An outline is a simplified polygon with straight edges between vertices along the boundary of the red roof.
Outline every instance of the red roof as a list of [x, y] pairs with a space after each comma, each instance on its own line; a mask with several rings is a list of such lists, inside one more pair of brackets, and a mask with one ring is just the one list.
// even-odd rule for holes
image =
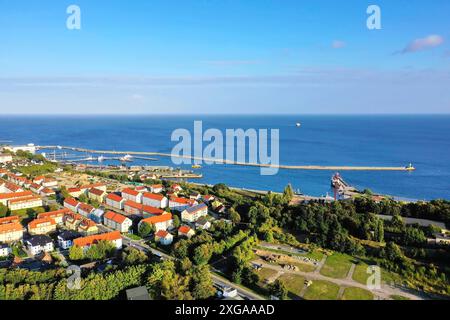
[[148, 213], [154, 215], [161, 215], [165, 213], [167, 211], [162, 210], [162, 209], [151, 206], [143, 205], [142, 208], [143, 212]]
[[91, 193], [98, 196], [102, 196], [105, 192], [103, 190], [95, 189], [97, 188], [93, 188], [89, 190], [89, 193]]
[[41, 200], [41, 198], [37, 196], [27, 196], [29, 197], [24, 197], [13, 199], [9, 201], [10, 204], [14, 203], [29, 202], [39, 200]]
[[28, 229], [34, 229], [38, 227], [38, 225], [46, 223], [48, 223], [52, 225], [56, 225], [56, 222], [51, 218], [43, 218], [39, 219], [36, 219], [32, 221], [28, 224]]
[[19, 217], [17, 216], [10, 216], [8, 217], [0, 218], [0, 225], [5, 224], [7, 224], [15, 222], [19, 222]]
[[128, 218], [118, 213], [112, 212], [113, 211], [109, 211], [104, 215], [104, 219], [112, 220], [113, 221], [117, 223], [121, 224]]
[[39, 219], [44, 218], [49, 218], [61, 216], [64, 216], [65, 213], [69, 213], [71, 212], [70, 209], [66, 208], [58, 210], [49, 212], [47, 212], [38, 214], [37, 218]]
[[44, 188], [43, 188], [40, 192], [47, 194], [54, 194], [55, 192], [55, 191], [46, 187]]
[[72, 198], [66, 198], [64, 201], [64, 203], [66, 203], [74, 207], [76, 207], [79, 203], [78, 201]]
[[156, 216], [151, 217], [141, 220], [141, 222], [144, 222], [150, 224], [154, 224], [162, 222], [164, 222], [172, 220], [172, 214], [169, 213], [167, 214]]
[[134, 190], [129, 188], [126, 188], [122, 190], [122, 195], [123, 193], [134, 196], [140, 195], [138, 194], [140, 193]]
[[69, 194], [70, 193], [81, 192], [81, 189], [79, 188], [73, 187], [75, 188], [70, 188], [67, 190]]
[[119, 231], [116, 231], [112, 232], [101, 234], [94, 235], [76, 239], [73, 242], [73, 244], [79, 247], [83, 247], [98, 243], [100, 241], [112, 241], [116, 240], [121, 239], [121, 235]]
[[23, 231], [23, 227], [20, 223], [16, 222], [12, 222], [14, 223], [2, 224], [0, 226], [0, 233], [6, 233], [18, 231]]
[[155, 235], [157, 237], [161, 238], [165, 238], [169, 233], [167, 231], [163, 230], [160, 230], [156, 232]]
[[162, 201], [164, 199], [164, 195], [160, 194], [150, 193], [144, 193], [143, 196], [145, 198], [151, 199], [159, 201]]
[[193, 202], [189, 199], [177, 197], [172, 197], [171, 196], [170, 201], [175, 202], [181, 204], [188, 204]]
[[117, 202], [121, 202], [123, 199], [123, 198], [113, 193], [110, 193], [106, 198], [113, 201]]
[[80, 203], [80, 207], [79, 205], [78, 210], [81, 210], [88, 213], [92, 212], [93, 209], [94, 211], [94, 207], [88, 204], [82, 203]]
[[150, 188], [157, 189], [163, 188], [163, 185], [161, 184], [155, 184], [150, 186], [152, 187]]
[[0, 194], [0, 199], [10, 199], [23, 197], [27, 196], [31, 196], [34, 194], [30, 191], [22, 191], [24, 192], [10, 193]]
[[179, 231], [179, 233], [187, 234], [191, 229], [189, 226], [184, 225], [180, 227], [178, 231]]
[[143, 206], [143, 205], [136, 202], [134, 201], [128, 200], [125, 202], [125, 206], [126, 206], [140, 210], [142, 210]]

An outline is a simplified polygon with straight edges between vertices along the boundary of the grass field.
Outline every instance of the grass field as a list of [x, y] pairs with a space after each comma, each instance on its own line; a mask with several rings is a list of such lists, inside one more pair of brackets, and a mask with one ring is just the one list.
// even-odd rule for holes
[[300, 270], [298, 271], [307, 272], [311, 272], [315, 270], [316, 268], [317, 267], [311, 264], [309, 264], [298, 262], [289, 262], [289, 264], [294, 265]]
[[261, 268], [257, 273], [259, 277], [259, 282], [260, 286], [266, 286], [266, 285], [265, 281], [275, 276], [278, 272], [269, 268]]
[[33, 219], [40, 213], [46, 212], [46, 211], [44, 207], [36, 207], [34, 208], [22, 209], [13, 211], [11, 212], [11, 216], [19, 216], [21, 220], [26, 219]]
[[300, 299], [300, 293], [304, 286], [305, 278], [301, 276], [292, 274], [282, 274], [278, 279], [284, 283], [289, 292], [288, 294], [289, 298], [293, 300], [297, 300]]
[[309, 300], [337, 300], [339, 291], [339, 286], [335, 284], [328, 281], [315, 280], [309, 288], [307, 289], [303, 298]]
[[374, 299], [374, 295], [369, 291], [360, 288], [352, 287], [347, 287], [349, 288], [345, 288], [342, 298], [342, 300], [372, 300]]
[[332, 255], [327, 257], [326, 261], [320, 272], [322, 275], [327, 276], [333, 278], [345, 278], [350, 270], [351, 265], [353, 261], [352, 257], [344, 254], [337, 253], [333, 253]]
[[[352, 277], [355, 281], [362, 284], [367, 284], [367, 279], [371, 275], [367, 273], [367, 268], [370, 266], [366, 263], [361, 261], [357, 264]], [[384, 283], [388, 283], [388, 284], [392, 282], [399, 283], [401, 278], [400, 276], [391, 272], [389, 272], [383, 269], [381, 269], [381, 282]]]
[[411, 300], [408, 298], [403, 296], [397, 295], [391, 295], [390, 298], [394, 300]]

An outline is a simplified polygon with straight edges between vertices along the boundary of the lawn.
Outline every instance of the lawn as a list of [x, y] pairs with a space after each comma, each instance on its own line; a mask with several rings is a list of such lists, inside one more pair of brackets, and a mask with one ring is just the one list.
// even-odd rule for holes
[[289, 292], [288, 294], [289, 298], [295, 300], [299, 300], [300, 298], [300, 293], [304, 286], [305, 278], [301, 276], [293, 274], [282, 274], [278, 279], [284, 283]]
[[371, 292], [364, 289], [353, 287], [349, 287], [344, 290], [344, 292], [342, 298], [342, 300], [373, 300], [374, 296]]
[[[359, 262], [356, 266], [356, 267], [353, 274], [353, 280], [364, 285], [367, 284], [367, 280], [368, 278], [371, 274], [367, 274], [367, 269], [369, 266], [368, 264], [363, 262]], [[390, 283], [392, 282], [399, 283], [402, 281], [401, 280], [400, 276], [391, 272], [381, 269], [381, 282], [384, 283]]]
[[259, 277], [259, 282], [261, 287], [267, 286], [265, 281], [270, 278], [275, 276], [278, 272], [275, 270], [268, 268], [261, 268], [257, 273]]
[[322, 275], [327, 276], [333, 278], [345, 278], [347, 275], [353, 262], [353, 258], [347, 255], [338, 253], [333, 253], [332, 255], [327, 257], [326, 261], [320, 272]]
[[339, 291], [339, 286], [335, 284], [328, 281], [314, 280], [312, 284], [306, 291], [303, 298], [309, 300], [337, 300]]
[[22, 219], [33, 219], [40, 213], [46, 212], [45, 208], [43, 207], [37, 207], [33, 208], [23, 209], [12, 211], [11, 214], [13, 216], [18, 216]]
[[294, 265], [298, 268], [299, 271], [306, 272], [311, 272], [315, 270], [316, 268], [317, 267], [311, 264], [304, 263], [298, 262], [290, 262], [287, 264]]

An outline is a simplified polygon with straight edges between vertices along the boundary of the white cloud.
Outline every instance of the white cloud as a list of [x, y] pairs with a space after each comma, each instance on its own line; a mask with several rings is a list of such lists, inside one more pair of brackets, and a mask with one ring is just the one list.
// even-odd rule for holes
[[404, 54], [407, 53], [411, 53], [420, 51], [431, 48], [437, 47], [444, 43], [444, 39], [442, 36], [438, 35], [429, 35], [428, 37], [416, 39], [409, 43], [400, 53]]

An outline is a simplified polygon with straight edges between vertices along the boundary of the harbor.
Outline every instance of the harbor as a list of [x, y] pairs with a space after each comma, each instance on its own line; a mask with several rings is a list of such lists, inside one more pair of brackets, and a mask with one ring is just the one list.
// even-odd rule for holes
[[407, 166], [335, 166], [309, 165], [278, 165], [232, 161], [224, 159], [216, 159], [186, 155], [180, 155], [168, 153], [139, 151], [125, 151], [103, 150], [97, 150], [74, 147], [62, 146], [36, 146], [36, 150], [69, 150], [82, 153], [91, 154], [125, 155], [119, 159], [125, 160], [138, 156], [140, 157], [147, 156], [172, 157], [181, 158], [204, 162], [219, 164], [254, 167], [283, 169], [290, 170], [314, 170], [337, 171], [401, 171], [410, 172], [417, 169], [410, 164]]

